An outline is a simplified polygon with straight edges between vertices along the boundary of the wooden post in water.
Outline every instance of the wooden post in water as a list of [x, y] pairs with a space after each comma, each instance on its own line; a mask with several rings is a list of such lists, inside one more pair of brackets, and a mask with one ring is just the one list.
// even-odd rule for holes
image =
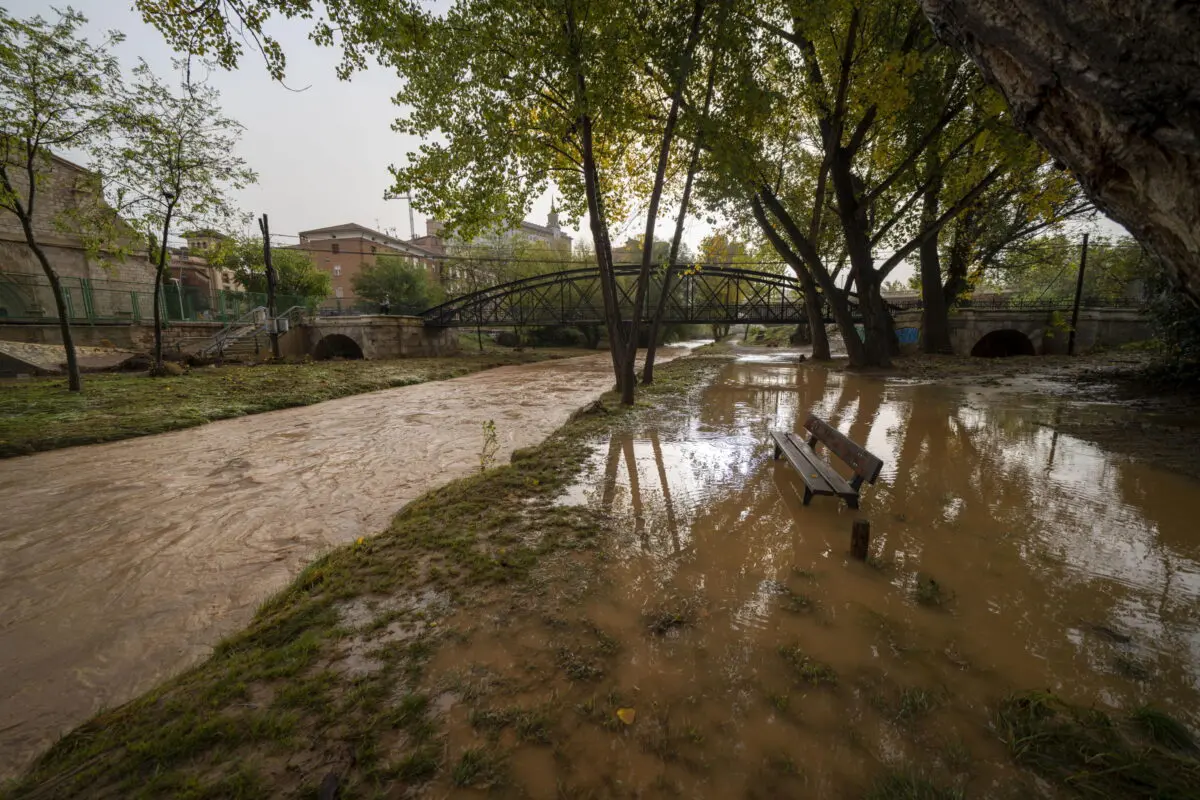
[[869, 550], [870, 530], [870, 524], [868, 520], [860, 518], [853, 521], [851, 543], [851, 553], [852, 557], [863, 562], [867, 559]]

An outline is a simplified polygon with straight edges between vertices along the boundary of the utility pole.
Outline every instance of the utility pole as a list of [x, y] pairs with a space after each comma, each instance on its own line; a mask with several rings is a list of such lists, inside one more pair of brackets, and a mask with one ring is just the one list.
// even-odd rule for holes
[[269, 333], [273, 358], [278, 361], [280, 357], [278, 322], [276, 315], [275, 297], [276, 287], [276, 275], [272, 261], [268, 216], [265, 212], [259, 221], [259, 225], [263, 238], [264, 261], [267, 280], [267, 304], [269, 324]]
[[1074, 355], [1076, 332], [1084, 282], [1084, 276], [1087, 260], [1089, 233], [1084, 232], [1077, 281], [1072, 313], [1071, 326], [1068, 339], [1067, 354]]
[[415, 227], [412, 203], [411, 190], [402, 195], [393, 194], [390, 190], [385, 192], [384, 197], [384, 201], [397, 200], [403, 200], [407, 202], [408, 206], [408, 211], [410, 234], [410, 241], [415, 238]]

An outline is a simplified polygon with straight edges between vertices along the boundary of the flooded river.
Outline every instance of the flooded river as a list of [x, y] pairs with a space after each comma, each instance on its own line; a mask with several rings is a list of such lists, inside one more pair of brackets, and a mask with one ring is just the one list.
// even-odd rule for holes
[[[1055, 431], [1054, 419], [1080, 411], [1079, 400], [861, 377], [765, 357], [728, 364], [691, 403], [601, 441], [582, 481], [562, 500], [612, 517], [620, 532], [601, 573], [576, 576], [581, 601], [547, 588], [559, 609], [469, 621], [471, 636], [442, 650], [434, 666], [478, 676], [476, 685], [492, 687], [491, 706], [551, 709], [553, 750], [510, 740], [509, 777], [526, 796], [860, 797], [867, 779], [889, 765], [922, 765], [976, 796], [1015, 797], [1049, 791], [1015, 769], [988, 725], [988, 708], [1012, 690], [1049, 689], [1072, 701], [1128, 710], [1150, 702], [1196, 728], [1200, 710], [1200, 484]], [[885, 461], [879, 484], [866, 488], [859, 512], [828, 496], [802, 507], [803, 485], [786, 461], [773, 461], [770, 430], [798, 430], [810, 408]], [[613, 653], [602, 675], [576, 668], [563, 619], [596, 632], [592, 653]], [[469, 713], [449, 696], [451, 752], [487, 742], [478, 707]], [[872, 558], [865, 564], [848, 559], [851, 522], [858, 515], [872, 522]]]
[[[537, 443], [568, 419], [570, 413], [612, 386], [612, 373], [607, 354], [497, 369], [456, 379], [387, 390], [300, 408], [223, 421], [190, 430], [0, 461], [0, 778], [12, 774], [55, 739], [102, 708], [118, 705], [207, 655], [218, 639], [247, 625], [257, 605], [325, 549], [382, 531], [400, 506], [429, 490], [478, 469], [485, 420], [494, 420], [502, 462], [513, 449]], [[685, 351], [670, 349], [661, 358], [666, 360]]]

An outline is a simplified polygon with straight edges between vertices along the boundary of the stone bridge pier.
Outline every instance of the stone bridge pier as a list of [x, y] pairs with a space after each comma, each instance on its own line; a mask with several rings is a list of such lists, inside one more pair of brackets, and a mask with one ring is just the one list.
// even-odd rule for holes
[[426, 327], [420, 317], [390, 316], [365, 316], [319, 317], [299, 325], [290, 334], [280, 337], [285, 356], [298, 357], [310, 356], [318, 360], [331, 358], [364, 359], [385, 359], [407, 357], [433, 357], [456, 353], [459, 349], [456, 329]]
[[[953, 352], [958, 355], [991, 356], [1065, 354], [1069, 335], [1070, 311], [964, 308], [953, 310], [950, 315], [950, 335]], [[1080, 310], [1076, 340], [1075, 352], [1080, 354], [1151, 338], [1153, 332], [1146, 314], [1134, 308], [1086, 308]], [[920, 311], [905, 311], [896, 315], [895, 321], [902, 343], [916, 344], [921, 324]]]

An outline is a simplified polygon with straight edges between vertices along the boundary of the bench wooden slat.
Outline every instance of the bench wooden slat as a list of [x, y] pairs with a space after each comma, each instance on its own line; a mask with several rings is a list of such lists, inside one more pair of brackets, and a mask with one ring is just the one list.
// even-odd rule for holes
[[854, 470], [855, 474], [872, 484], [876, 482], [883, 465], [883, 461], [855, 443], [831, 425], [810, 413], [804, 425], [814, 436]]
[[[775, 446], [775, 458], [786, 456], [805, 484], [804, 505], [808, 505], [814, 494], [842, 496], [851, 508], [858, 508], [860, 486], [863, 481], [874, 483], [878, 477], [884, 462], [811, 413], [803, 426], [811, 435], [807, 442], [803, 436], [789, 432], [777, 431], [771, 433]], [[825, 444], [829, 451], [848, 464], [854, 470], [854, 478], [849, 482], [814, 451], [817, 443]]]
[[[786, 432], [771, 432], [778, 452], [785, 456], [800, 475], [806, 486], [806, 494], [814, 494], [831, 495], [836, 494], [834, 489], [815, 468], [808, 457], [797, 445]], [[811, 451], [803, 444], [804, 449]]]
[[831, 489], [833, 493], [845, 497], [854, 497], [859, 494], [849, 483], [846, 479], [836, 472], [831, 465], [819, 456], [804, 440], [799, 434], [788, 434], [789, 438], [801, 453], [811, 464], [814, 470], [818, 472]]

